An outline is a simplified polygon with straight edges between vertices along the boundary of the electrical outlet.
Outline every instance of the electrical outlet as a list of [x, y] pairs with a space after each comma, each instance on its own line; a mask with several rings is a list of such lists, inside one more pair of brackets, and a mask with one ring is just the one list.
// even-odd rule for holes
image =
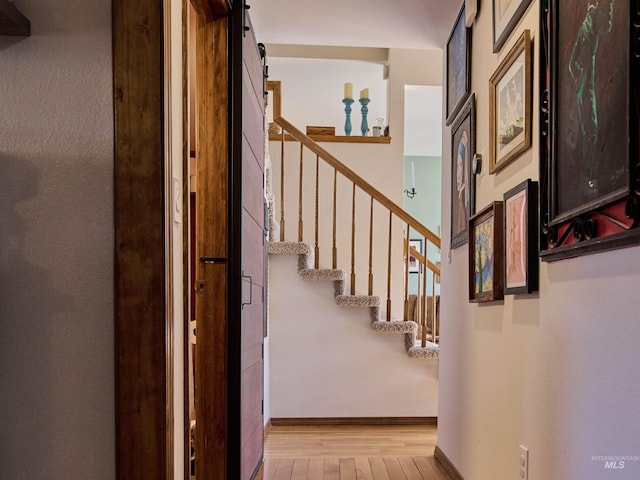
[[529, 451], [528, 448], [520, 444], [520, 480], [528, 480]]

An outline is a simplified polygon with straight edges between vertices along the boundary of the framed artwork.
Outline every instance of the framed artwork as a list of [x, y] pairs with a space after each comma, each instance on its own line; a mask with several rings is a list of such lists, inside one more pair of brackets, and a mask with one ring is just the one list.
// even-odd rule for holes
[[463, 5], [448, 39], [446, 46], [446, 67], [447, 77], [446, 100], [446, 125], [450, 125], [454, 120], [464, 104], [470, 93], [471, 81], [471, 29], [466, 28], [465, 9]]
[[547, 8], [541, 8], [541, 44], [548, 47], [541, 52], [540, 101], [541, 107], [540, 170], [541, 258], [550, 261], [619, 248], [640, 243], [640, 166], [639, 160], [640, 58], [637, 39], [640, 35], [640, 4], [637, 0], [600, 0], [596, 2], [581, 0], [549, 0]]
[[531, 146], [532, 78], [532, 62], [530, 32], [526, 29], [514, 46], [507, 55], [489, 80], [490, 129], [490, 173], [495, 173], [504, 167]]
[[504, 298], [503, 285], [503, 204], [500, 200], [490, 204], [472, 217], [469, 222], [469, 302], [476, 303], [496, 301]]
[[[420, 265], [418, 261], [415, 256], [413, 256], [409, 251], [409, 273], [420, 273]], [[410, 247], [417, 251], [421, 254], [423, 253], [422, 249], [422, 245], [423, 239], [413, 239], [409, 241]]]
[[503, 208], [504, 212], [504, 223], [503, 227], [504, 239], [504, 294], [522, 294], [531, 293], [538, 290], [539, 271], [538, 264], [538, 220], [537, 216], [538, 208], [538, 183], [530, 180], [526, 180], [504, 194]]
[[493, 52], [498, 53], [533, 0], [493, 0]]
[[451, 240], [451, 248], [456, 248], [468, 241], [468, 220], [475, 210], [475, 177], [472, 172], [471, 164], [475, 151], [475, 93], [468, 100], [451, 130]]

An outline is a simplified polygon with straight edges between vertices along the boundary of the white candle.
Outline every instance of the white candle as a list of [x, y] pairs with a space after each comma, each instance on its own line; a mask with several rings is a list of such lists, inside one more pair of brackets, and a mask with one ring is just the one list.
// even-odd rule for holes
[[412, 182], [412, 190], [415, 190], [415, 172], [414, 163], [412, 160], [411, 164]]
[[369, 97], [369, 89], [367, 88], [360, 91], [360, 98], [363, 99], [368, 99]]
[[344, 98], [347, 99], [352, 99], [353, 97], [353, 90], [352, 83], [348, 83], [350, 82], [344, 84]]

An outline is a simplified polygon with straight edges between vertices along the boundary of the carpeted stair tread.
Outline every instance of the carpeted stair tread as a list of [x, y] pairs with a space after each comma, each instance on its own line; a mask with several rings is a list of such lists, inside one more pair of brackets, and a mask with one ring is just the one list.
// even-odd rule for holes
[[267, 246], [267, 252], [270, 254], [279, 254], [283, 255], [294, 254], [302, 255], [303, 254], [307, 254], [307, 255], [312, 253], [312, 249], [310, 245], [302, 242], [269, 242]]
[[300, 269], [298, 272], [301, 277], [306, 280], [320, 280], [337, 281], [341, 281], [345, 279], [345, 272], [340, 269], [311, 269], [308, 268], [304, 269]]
[[429, 359], [435, 359], [439, 358], [439, 345], [427, 341], [425, 347], [419, 346], [414, 346], [407, 349], [408, 356], [412, 358]]
[[358, 295], [338, 295], [336, 298], [336, 302], [339, 306], [348, 307], [376, 307], [380, 305], [380, 296]]
[[372, 321], [371, 324], [372, 328], [377, 332], [386, 333], [395, 333], [414, 334], [417, 330], [417, 324], [412, 321]]

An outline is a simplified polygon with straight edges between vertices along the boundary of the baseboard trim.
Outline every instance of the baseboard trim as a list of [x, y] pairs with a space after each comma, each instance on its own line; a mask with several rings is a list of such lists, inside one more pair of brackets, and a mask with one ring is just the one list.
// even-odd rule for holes
[[319, 417], [317, 418], [271, 418], [270, 422], [271, 426], [344, 426], [355, 425], [362, 426], [371, 425], [382, 426], [386, 425], [393, 426], [405, 426], [414, 425], [437, 426], [437, 417]]
[[464, 480], [464, 477], [460, 473], [455, 466], [443, 451], [436, 445], [434, 452], [434, 457], [441, 465], [447, 472], [453, 480]]
[[272, 428], [272, 423], [271, 419], [269, 419], [264, 426], [263, 433], [264, 438], [266, 439]]

